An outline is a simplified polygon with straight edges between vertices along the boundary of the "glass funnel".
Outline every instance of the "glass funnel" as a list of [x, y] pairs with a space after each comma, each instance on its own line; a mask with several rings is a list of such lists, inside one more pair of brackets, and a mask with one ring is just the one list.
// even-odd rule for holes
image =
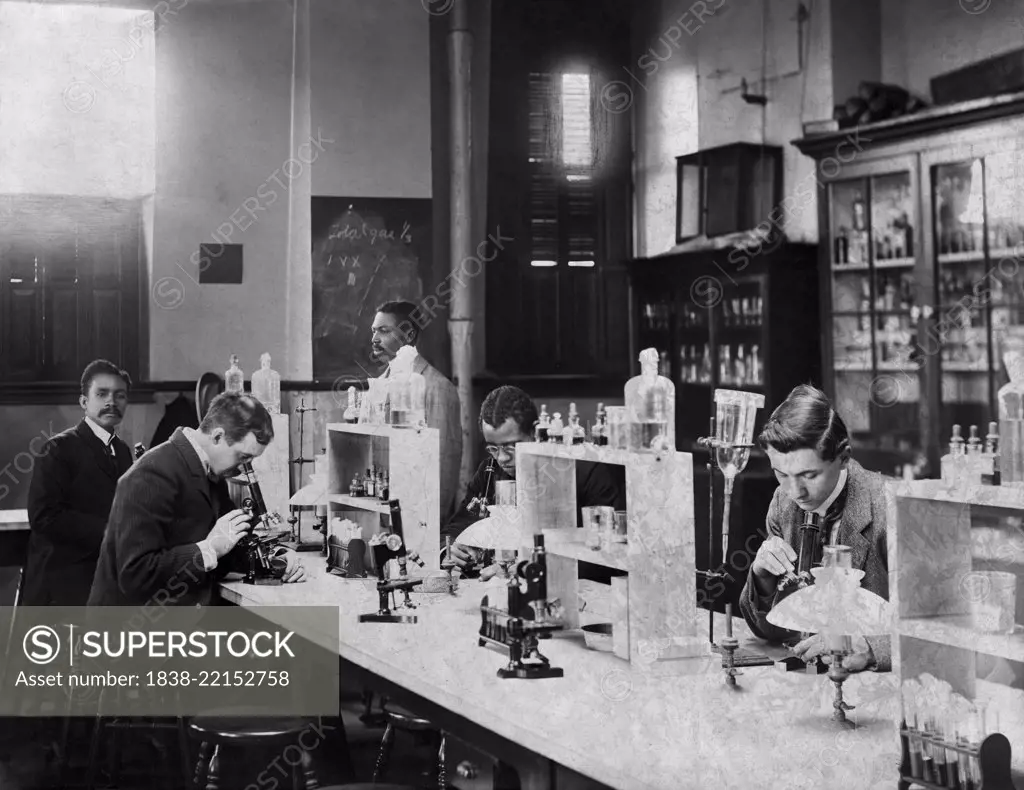
[[752, 447], [756, 412], [765, 405], [765, 395], [741, 391], [716, 389], [714, 398], [716, 405], [716, 427], [715, 446], [716, 460], [725, 478], [722, 538], [723, 563], [728, 555], [728, 548], [731, 500], [735, 478], [747, 465]]

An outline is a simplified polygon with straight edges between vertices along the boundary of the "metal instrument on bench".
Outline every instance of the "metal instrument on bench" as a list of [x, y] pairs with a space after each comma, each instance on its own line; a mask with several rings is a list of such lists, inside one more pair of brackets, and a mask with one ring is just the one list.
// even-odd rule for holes
[[481, 602], [482, 625], [479, 634], [479, 645], [508, 650], [509, 664], [497, 671], [499, 678], [522, 678], [527, 679], [563, 677], [563, 669], [550, 666], [549, 660], [538, 651], [538, 641], [565, 627], [558, 617], [561, 609], [559, 601], [550, 601], [547, 596], [546, 569], [546, 555], [543, 535], [534, 535], [534, 546], [531, 558], [518, 563], [508, 582], [508, 611], [489, 606], [489, 599], [486, 595]]
[[[359, 622], [398, 623], [417, 623], [417, 615], [397, 614], [391, 608], [394, 593], [400, 590], [404, 596], [404, 608], [415, 609], [409, 594], [410, 590], [424, 582], [422, 578], [409, 578], [407, 570], [407, 561], [411, 559], [421, 567], [424, 564], [416, 553], [407, 553], [403, 532], [400, 502], [397, 498], [389, 501], [390, 511], [390, 532], [376, 534], [370, 541], [373, 559], [378, 571], [377, 591], [379, 596], [379, 609], [377, 613], [359, 615]], [[391, 560], [397, 560], [399, 576], [388, 579], [388, 567]]]
[[247, 584], [280, 584], [288, 564], [282, 555], [285, 550], [279, 544], [286, 533], [256, 534], [257, 529], [270, 530], [273, 524], [280, 521], [279, 517], [268, 513], [254, 469], [250, 463], [242, 464], [241, 471], [249, 494], [242, 500], [242, 508], [249, 517], [251, 528], [239, 541], [246, 553], [246, 573], [243, 581]]

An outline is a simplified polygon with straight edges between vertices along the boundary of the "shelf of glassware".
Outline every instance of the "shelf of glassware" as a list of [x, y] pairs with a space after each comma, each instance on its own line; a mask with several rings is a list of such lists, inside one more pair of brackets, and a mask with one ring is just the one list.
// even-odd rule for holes
[[[1020, 514], [1008, 517], [1008, 523], [1024, 517], [1024, 485], [988, 486], [976, 485], [954, 488], [938, 480], [887, 482], [890, 600], [896, 614], [893, 666], [901, 681], [929, 673], [950, 683], [956, 692], [989, 706], [1000, 722], [999, 729], [1014, 745], [1013, 769], [1024, 773], [1024, 682], [1006, 662], [1024, 663], [1024, 630], [1018, 621], [1010, 633], [992, 633], [975, 627], [970, 610], [972, 597], [979, 594], [971, 579], [976, 561], [989, 562], [980, 549], [978, 530], [972, 521], [972, 508], [995, 508]], [[1008, 547], [1005, 536], [991, 538], [1004, 550]], [[997, 558], [1006, 561], [1006, 551], [997, 551]], [[1024, 575], [1017, 571], [1019, 583], [1024, 583]]]
[[[525, 443], [517, 446], [516, 460], [517, 504], [529, 532], [545, 534], [550, 594], [563, 602], [568, 628], [578, 628], [578, 563], [582, 561], [625, 572], [626, 576], [612, 579], [612, 595], [618, 615], [613, 618], [613, 641], [625, 646], [614, 653], [659, 674], [687, 671], [683, 659], [707, 655], [708, 645], [693, 593], [696, 580], [693, 455], [681, 452], [634, 452], [586, 444], [571, 446], [553, 443]], [[626, 482], [627, 543], [594, 550], [585, 546], [577, 522], [575, 463], [580, 462], [624, 465]]]
[[440, 523], [439, 431], [433, 428], [404, 428], [383, 424], [345, 423], [331, 423], [326, 426], [328, 465], [328, 498], [333, 508], [343, 512], [344, 517], [359, 524], [366, 542], [380, 530], [379, 515], [391, 513], [388, 503], [371, 497], [354, 497], [350, 495], [350, 482], [355, 474], [376, 466], [386, 470], [389, 484], [389, 499], [399, 499], [401, 506], [406, 545], [410, 551], [418, 552], [429, 569], [439, 570]]

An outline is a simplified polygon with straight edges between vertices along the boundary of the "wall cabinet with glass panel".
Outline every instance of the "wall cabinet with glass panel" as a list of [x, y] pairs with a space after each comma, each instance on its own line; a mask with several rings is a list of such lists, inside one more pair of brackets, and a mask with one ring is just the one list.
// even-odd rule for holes
[[927, 460], [917, 473], [936, 477], [955, 423], [966, 437], [972, 424], [984, 438], [990, 421], [998, 419], [996, 393], [1007, 380], [1001, 349], [1008, 337], [1024, 335], [1024, 275], [1024, 144], [1024, 94], [927, 110], [900, 120], [802, 139], [795, 145], [818, 161], [820, 237], [819, 258], [823, 273], [824, 365], [829, 393], [849, 423], [858, 457], [887, 474], [902, 464]]

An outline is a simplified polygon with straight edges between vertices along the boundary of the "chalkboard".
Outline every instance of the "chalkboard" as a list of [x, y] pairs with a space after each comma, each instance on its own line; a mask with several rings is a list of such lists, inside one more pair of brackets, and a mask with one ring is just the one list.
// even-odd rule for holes
[[377, 306], [386, 300], [403, 299], [416, 302], [424, 295], [424, 283], [432, 282], [432, 203], [429, 199], [312, 197], [312, 312], [313, 376], [316, 381], [333, 381], [342, 377], [364, 378], [381, 374], [370, 356], [371, 328]]

